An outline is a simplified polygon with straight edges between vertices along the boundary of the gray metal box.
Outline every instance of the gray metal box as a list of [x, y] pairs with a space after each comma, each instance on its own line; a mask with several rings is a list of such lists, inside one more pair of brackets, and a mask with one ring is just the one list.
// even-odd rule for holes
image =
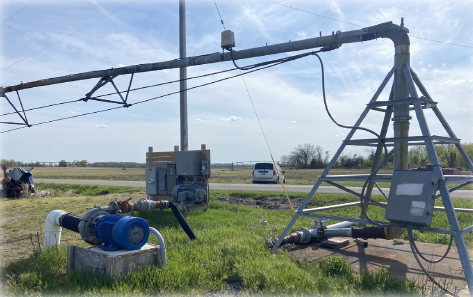
[[151, 194], [153, 195], [158, 194], [159, 187], [158, 178], [159, 168], [153, 167], [148, 167], [150, 168], [146, 168], [146, 192], [147, 194]]
[[407, 222], [426, 226], [430, 226], [431, 224], [435, 199], [435, 195], [437, 188], [438, 179], [433, 171], [418, 171], [398, 170], [393, 172], [389, 196], [386, 211], [385, 218], [394, 222]]
[[202, 175], [209, 175], [210, 173], [210, 168], [209, 161], [207, 160], [203, 160], [201, 161], [202, 167]]
[[175, 186], [176, 186], [176, 177], [177, 179], [176, 170], [176, 165], [174, 164], [167, 164], [167, 175], [168, 173], [167, 180], [167, 189], [166, 194], [172, 194], [172, 191]]
[[176, 152], [176, 169], [177, 175], [201, 175], [201, 167], [200, 152], [180, 151], [182, 152]]
[[167, 194], [166, 183], [167, 185], [167, 169], [159, 169], [158, 172], [158, 193], [161, 194]]

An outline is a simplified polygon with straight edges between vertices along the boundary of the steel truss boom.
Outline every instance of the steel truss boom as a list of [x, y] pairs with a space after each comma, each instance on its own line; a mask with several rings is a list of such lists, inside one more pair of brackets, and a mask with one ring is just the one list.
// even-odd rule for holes
[[[402, 26], [396, 25], [391, 22], [388, 22], [357, 30], [342, 32], [338, 31], [331, 35], [312, 38], [308, 39], [277, 44], [237, 51], [233, 51], [233, 58], [237, 60], [283, 53], [310, 49], [319, 48], [333, 49], [341, 46], [342, 44], [366, 41], [378, 38], [391, 38], [396, 46], [408, 30]], [[0, 87], [0, 96], [4, 97], [5, 93], [37, 87], [95, 78], [108, 78], [126, 74], [131, 74], [183, 67], [194, 66], [233, 60], [229, 52], [221, 53], [216, 53], [210, 54], [179, 59], [168, 61], [127, 66], [123, 67], [101, 70], [80, 73], [28, 82], [12, 86]]]

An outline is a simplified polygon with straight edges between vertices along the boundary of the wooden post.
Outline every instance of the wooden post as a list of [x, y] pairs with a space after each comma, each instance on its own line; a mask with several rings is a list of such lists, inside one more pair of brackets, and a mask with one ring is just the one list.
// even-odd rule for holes
[[178, 152], [179, 151], [179, 147], [180, 146], [176, 145], [174, 147], [174, 152]]
[[149, 153], [152, 153], [153, 151], [153, 147], [149, 147], [148, 150]]

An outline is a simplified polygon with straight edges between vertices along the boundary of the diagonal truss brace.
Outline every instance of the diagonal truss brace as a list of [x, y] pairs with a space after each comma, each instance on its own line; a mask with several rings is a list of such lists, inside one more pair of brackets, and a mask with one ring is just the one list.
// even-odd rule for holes
[[[89, 100], [99, 101], [102, 102], [120, 104], [124, 106], [122, 107], [129, 107], [133, 105], [128, 103], [127, 102], [127, 101], [132, 82], [134, 73], [133, 75], [132, 73], [130, 80], [130, 81], [127, 92], [126, 91], [126, 96], [124, 99], [121, 93], [118, 89], [113, 80], [113, 79], [117, 77], [119, 75], [114, 75], [106, 76], [102, 77], [92, 89], [91, 91], [86, 94], [84, 98], [80, 99], [85, 102]], [[98, 98], [99, 97], [92, 97], [93, 94], [99, 89], [109, 83], [110, 83], [112, 84], [116, 92], [119, 96], [121, 99], [121, 103], [120, 101], [116, 101]]]
[[22, 109], [23, 115], [19, 112], [15, 106], [10, 100], [5, 93], [3, 96], [8, 102], [12, 107], [18, 115], [23, 121], [23, 123], [11, 122], [0, 122], [0, 123], [5, 124], [21, 125], [25, 125], [29, 127], [31, 127], [31, 126], [28, 122], [24, 108], [22, 103], [21, 98], [18, 92], [17, 90], [16, 92]]

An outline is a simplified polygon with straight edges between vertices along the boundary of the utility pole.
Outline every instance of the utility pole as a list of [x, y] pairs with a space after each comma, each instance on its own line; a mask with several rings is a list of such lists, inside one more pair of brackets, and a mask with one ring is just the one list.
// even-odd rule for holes
[[[181, 151], [188, 151], [188, 126], [187, 103], [187, 91], [185, 91], [187, 88], [187, 67], [180, 67], [180, 132], [180, 147]], [[179, 0], [179, 55], [180, 59], [186, 59], [186, 23], [185, 4], [185, 0]]]

